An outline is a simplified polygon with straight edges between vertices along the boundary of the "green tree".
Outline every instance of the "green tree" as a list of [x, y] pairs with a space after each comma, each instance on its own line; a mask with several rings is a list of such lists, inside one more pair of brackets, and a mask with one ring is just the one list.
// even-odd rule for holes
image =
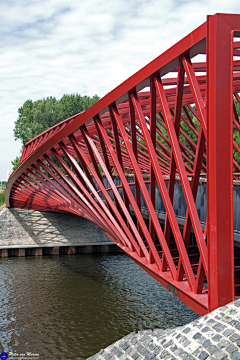
[[[58, 123], [66, 119], [87, 109], [100, 99], [96, 94], [92, 97], [86, 96], [82, 96], [79, 94], [73, 94], [71, 95], [64, 95], [59, 101], [54, 97], [49, 97], [36, 101], [28, 100], [24, 102], [23, 106], [18, 109], [18, 118], [15, 123], [14, 132], [15, 140], [20, 139], [22, 143], [22, 151], [24, 147], [24, 144], [39, 134]], [[21, 156], [17, 156], [12, 162], [13, 170], [17, 167]]]
[[21, 156], [18, 156], [11, 162], [13, 167], [13, 171], [18, 167], [20, 160]]
[[[240, 137], [239, 132], [235, 125], [233, 127], [233, 140], [235, 141], [239, 148], [240, 148]], [[240, 165], [240, 155], [236, 149], [234, 147], [233, 149], [233, 153], [236, 160], [239, 165]], [[234, 99], [234, 102], [239, 119], [240, 119], [240, 105], [236, 99]]]

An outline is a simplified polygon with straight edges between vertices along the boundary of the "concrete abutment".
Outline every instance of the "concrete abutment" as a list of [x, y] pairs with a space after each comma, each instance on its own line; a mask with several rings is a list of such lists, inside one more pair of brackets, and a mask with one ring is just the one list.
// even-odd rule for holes
[[42, 212], [30, 210], [16, 209], [10, 209], [4, 208], [0, 213], [0, 246], [0, 258], [34, 256], [49, 256], [82, 254], [105, 253], [122, 252], [122, 250], [110, 240], [98, 226], [87, 220], [76, 215]]

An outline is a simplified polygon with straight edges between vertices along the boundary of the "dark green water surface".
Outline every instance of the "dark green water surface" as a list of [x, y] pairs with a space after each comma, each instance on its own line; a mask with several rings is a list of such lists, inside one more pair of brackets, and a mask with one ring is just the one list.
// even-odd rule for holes
[[164, 328], [179, 326], [191, 321], [199, 316], [191, 310], [148, 275], [124, 254], [101, 254], [97, 255], [85, 254], [50, 257], [35, 257], [0, 259], [0, 332], [1, 351], [10, 352], [39, 354], [39, 359], [85, 359], [131, 332], [145, 329]]

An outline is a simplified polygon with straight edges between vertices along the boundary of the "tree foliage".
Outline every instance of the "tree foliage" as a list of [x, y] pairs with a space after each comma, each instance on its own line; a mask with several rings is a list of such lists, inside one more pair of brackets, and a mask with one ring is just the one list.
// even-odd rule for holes
[[[239, 148], [240, 148], [240, 137], [238, 129], [237, 129], [234, 124], [233, 129], [233, 140], [235, 141]], [[234, 148], [233, 147], [233, 152], [236, 162], [237, 160], [238, 165], [240, 165], [240, 155], [236, 149]], [[238, 100], [234, 99], [234, 102], [239, 119], [240, 119], [240, 104], [236, 101]]]
[[[73, 94], [71, 95], [64, 95], [59, 101], [54, 97], [49, 97], [36, 101], [28, 100], [24, 102], [23, 106], [18, 109], [18, 118], [15, 123], [14, 132], [15, 140], [20, 139], [23, 145], [22, 149], [23, 151], [24, 144], [39, 134], [58, 123], [70, 117], [87, 109], [100, 99], [96, 94], [92, 97], [86, 96], [82, 96], [78, 94]], [[20, 157], [16, 157], [12, 162], [13, 170], [18, 166]]]
[[18, 167], [20, 160], [21, 156], [17, 156], [11, 163], [12, 163], [12, 167], [13, 171]]

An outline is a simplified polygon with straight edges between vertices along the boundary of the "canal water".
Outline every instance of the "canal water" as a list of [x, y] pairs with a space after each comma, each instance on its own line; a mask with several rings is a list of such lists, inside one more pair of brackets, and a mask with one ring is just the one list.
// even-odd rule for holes
[[69, 256], [12, 258], [0, 260], [0, 348], [1, 352], [6, 352], [39, 354], [38, 359], [85, 359], [131, 332], [146, 329], [175, 327], [182, 325], [195, 319], [199, 316], [176, 298], [153, 279], [124, 254], [80, 254]]

